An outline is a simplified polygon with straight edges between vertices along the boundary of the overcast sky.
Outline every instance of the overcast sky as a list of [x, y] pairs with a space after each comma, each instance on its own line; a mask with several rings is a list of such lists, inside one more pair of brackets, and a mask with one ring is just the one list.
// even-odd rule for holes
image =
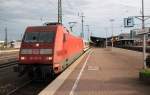
[[[116, 35], [122, 32], [129, 32], [130, 29], [124, 29], [123, 24], [123, 18], [131, 16], [138, 16], [142, 14], [140, 13], [141, 7], [141, 0], [62, 0], [63, 4], [63, 20], [64, 26], [69, 27], [68, 22], [73, 21], [78, 22], [74, 28], [74, 34], [79, 35], [81, 31], [81, 18], [77, 15], [80, 13], [84, 12], [85, 18], [85, 25], [90, 25], [90, 32], [91, 30], [93, 36], [104, 37], [106, 36], [106, 30], [109, 37], [110, 35], [111, 37], [111, 24], [110, 19], [114, 19], [113, 25], [114, 27], [114, 34]], [[52, 22], [57, 21], [57, 0], [0, 0], [0, 40], [4, 40], [4, 31], [5, 27], [7, 27], [9, 40], [21, 39], [20, 38], [21, 36], [24, 32], [26, 27], [29, 26], [34, 25], [32, 26], [41, 25], [45, 22]], [[150, 15], [150, 8], [149, 3], [150, 5], [150, 0], [144, 0], [145, 2], [145, 13], [146, 15]], [[138, 24], [134, 28], [140, 27], [140, 21], [135, 19], [135, 23]], [[85, 26], [85, 35], [87, 35], [87, 30]], [[150, 19], [146, 22], [148, 27], [149, 26], [148, 21], [149, 23]]]

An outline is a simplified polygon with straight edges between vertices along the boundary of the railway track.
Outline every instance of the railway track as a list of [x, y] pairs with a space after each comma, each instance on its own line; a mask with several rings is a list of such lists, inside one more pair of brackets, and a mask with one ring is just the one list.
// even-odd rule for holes
[[[16, 82], [15, 80], [11, 87], [9, 88], [10, 87], [5, 88], [8, 90], [3, 93], [6, 93], [1, 95], [36, 95], [40, 92], [48, 85], [54, 80], [56, 79], [51, 79], [48, 81], [41, 81], [43, 82], [39, 81], [41, 82], [37, 81], [33, 81], [27, 78], [27, 81], [26, 79], [22, 79], [22, 80], [21, 82], [17, 81], [21, 79], [16, 78]], [[3, 68], [15, 65], [19, 63], [18, 61], [13, 61], [15, 62], [11, 62], [3, 64], [0, 65], [0, 68]]]
[[8, 67], [15, 65], [16, 65], [20, 62], [18, 61], [12, 61], [10, 62], [5, 63], [1, 64], [0, 65], [0, 69]]
[[5, 54], [1, 53], [0, 52], [0, 57], [5, 57], [9, 56], [18, 55], [19, 53], [20, 52], [16, 52], [14, 53], [3, 53]]
[[18, 55], [16, 53], [16, 55], [4, 56], [0, 57], [0, 60], [6, 60], [12, 58], [17, 58]]
[[7, 95], [11, 95], [17, 91], [30, 83], [32, 81], [28, 81], [26, 82], [20, 86], [18, 87], [17, 87], [8, 93], [7, 94]]
[[22, 85], [11, 91], [7, 94], [5, 95], [36, 95], [47, 86], [50, 82], [51, 81], [47, 82], [42, 83], [44, 82], [30, 81], [32, 80], [28, 81]]

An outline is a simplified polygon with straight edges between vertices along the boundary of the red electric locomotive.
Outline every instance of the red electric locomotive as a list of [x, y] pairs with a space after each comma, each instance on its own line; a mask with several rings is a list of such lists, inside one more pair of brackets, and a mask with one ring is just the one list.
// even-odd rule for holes
[[52, 77], [56, 74], [58, 74], [64, 70], [66, 68], [76, 59], [84, 52], [83, 50], [84, 46], [82, 38], [71, 35], [67, 29], [61, 24], [57, 23], [49, 23], [44, 26], [40, 26], [28, 27], [25, 32], [22, 42], [20, 50], [19, 59], [20, 63], [19, 64], [19, 69], [20, 75], [22, 75], [26, 73], [31, 77], [40, 78], [44, 79], [50, 76]]

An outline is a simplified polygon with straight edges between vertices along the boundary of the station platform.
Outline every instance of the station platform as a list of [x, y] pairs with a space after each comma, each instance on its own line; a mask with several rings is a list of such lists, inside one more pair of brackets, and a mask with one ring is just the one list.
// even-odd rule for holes
[[[113, 48], [113, 51], [109, 48], [105, 49], [97, 48], [93, 48], [87, 53], [85, 55], [76, 66], [70, 73], [66, 78], [67, 79], [64, 78], [66, 74], [63, 74], [59, 76], [61, 77], [55, 80], [55, 81], [42, 91], [39, 95], [149, 95], [150, 93], [150, 84], [144, 83], [139, 80], [139, 70], [143, 67], [142, 60], [142, 53], [123, 49]], [[66, 71], [64, 72], [69, 72], [67, 71]]]

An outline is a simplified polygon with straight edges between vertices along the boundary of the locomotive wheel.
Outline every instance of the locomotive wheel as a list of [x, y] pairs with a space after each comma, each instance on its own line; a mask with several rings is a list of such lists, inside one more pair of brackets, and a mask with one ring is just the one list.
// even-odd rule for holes
[[52, 69], [50, 75], [50, 76], [52, 80], [56, 78], [56, 75]]
[[34, 67], [34, 66], [28, 69], [28, 76], [31, 80], [35, 81], [39, 81], [44, 80], [42, 75], [43, 75], [40, 67]]
[[32, 81], [34, 76], [33, 70], [29, 70], [31, 71], [28, 71], [28, 76]]
[[29, 78], [34, 81], [47, 81], [55, 79], [57, 75], [54, 73], [53, 69], [49, 68], [49, 66], [33, 66], [29, 68], [28, 67], [28, 72], [27, 73]]
[[48, 66], [42, 66], [44, 67], [40, 67], [40, 72], [41, 72], [39, 76], [42, 78], [40, 79], [47, 81], [52, 80], [56, 78], [56, 76], [53, 70], [53, 69]]

